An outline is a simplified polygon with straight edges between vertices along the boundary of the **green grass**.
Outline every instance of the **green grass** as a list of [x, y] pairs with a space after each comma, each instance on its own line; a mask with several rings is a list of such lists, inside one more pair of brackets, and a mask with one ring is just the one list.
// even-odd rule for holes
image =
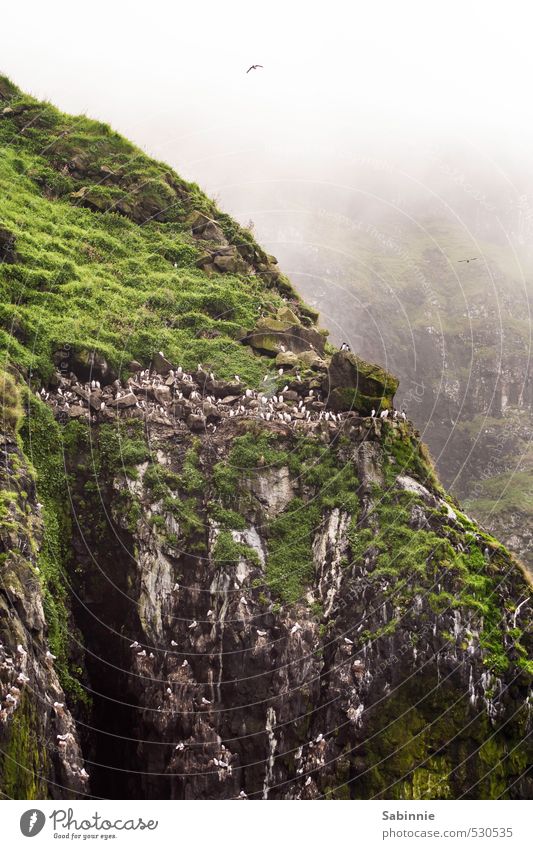
[[[260, 358], [239, 342], [243, 329], [251, 329], [265, 307], [277, 308], [284, 303], [279, 291], [257, 274], [206, 274], [195, 266], [203, 251], [191, 234], [189, 220], [193, 212], [201, 211], [218, 220], [227, 237], [247, 254], [252, 265], [268, 259], [249, 233], [224, 214], [193, 184], [187, 183], [166, 166], [153, 160], [105, 125], [82, 116], [70, 117], [17, 91], [5, 78], [0, 77], [0, 92], [13, 95], [9, 105], [15, 112], [0, 116], [0, 221], [16, 238], [17, 263], [0, 265], [0, 343], [13, 363], [45, 380], [53, 371], [52, 354], [68, 343], [76, 351], [94, 349], [104, 356], [116, 373], [125, 371], [131, 358], [147, 364], [153, 352], [162, 349], [166, 356], [192, 370], [199, 361], [226, 379], [238, 373], [246, 383], [257, 384], [266, 369]], [[68, 171], [68, 162], [82, 161], [84, 175], [79, 179]], [[145, 221], [147, 207], [158, 211]], [[291, 292], [294, 308], [299, 309], [298, 297]], [[109, 180], [104, 169], [112, 169], [116, 176]]]

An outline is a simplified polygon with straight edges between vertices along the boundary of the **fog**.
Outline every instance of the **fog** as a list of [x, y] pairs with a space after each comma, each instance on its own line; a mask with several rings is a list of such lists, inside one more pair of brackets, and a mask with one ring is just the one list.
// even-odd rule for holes
[[[199, 3], [127, 2], [79, 4], [61, 1], [12, 4], [2, 12], [3, 41], [0, 68], [20, 87], [69, 111], [105, 120], [152, 155], [173, 165], [183, 177], [195, 181], [243, 223], [254, 222], [256, 234], [279, 257], [288, 273], [298, 273], [302, 247], [326, 251], [334, 248], [325, 242], [320, 220], [332, 214], [349, 239], [354, 223], [363, 218], [421, 222], [429, 216], [443, 216], [464, 232], [464, 252], [479, 251], [480, 236], [503, 244], [525, 280], [533, 217], [532, 173], [528, 162], [533, 140], [530, 88], [533, 66], [527, 5], [522, 3], [397, 1], [296, 3], [203, 2]], [[312, 284], [301, 279], [307, 297], [313, 295]], [[265, 67], [246, 73], [252, 62]]]

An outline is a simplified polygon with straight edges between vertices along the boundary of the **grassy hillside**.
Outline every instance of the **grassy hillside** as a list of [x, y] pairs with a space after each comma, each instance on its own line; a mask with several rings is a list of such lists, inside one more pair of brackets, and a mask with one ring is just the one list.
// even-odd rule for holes
[[[0, 265], [0, 341], [12, 362], [46, 380], [51, 374], [53, 353], [68, 343], [79, 351], [96, 349], [116, 373], [125, 371], [132, 358], [146, 364], [154, 351], [162, 350], [165, 355], [191, 369], [199, 361], [226, 378], [238, 372], [244, 380], [254, 384], [264, 372], [259, 358], [240, 342], [244, 329], [253, 327], [261, 313], [274, 311], [289, 299], [297, 314], [300, 305], [290, 286], [249, 233], [219, 211], [197, 187], [182, 180], [166, 166], [151, 159], [105, 125], [88, 119], [64, 115], [48, 103], [41, 103], [22, 93], [5, 78], [0, 79], [0, 244], [4, 239], [4, 260]], [[191, 226], [199, 212], [215, 220], [227, 241], [237, 248], [237, 272], [214, 273], [197, 266], [210, 242], [193, 237]]]

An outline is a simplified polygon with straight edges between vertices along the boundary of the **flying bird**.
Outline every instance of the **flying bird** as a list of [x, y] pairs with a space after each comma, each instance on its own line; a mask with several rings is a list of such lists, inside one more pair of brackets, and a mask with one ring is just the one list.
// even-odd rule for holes
[[263, 66], [259, 64], [254, 64], [250, 66], [246, 72], [247, 73], [248, 73], [252, 70], [258, 69], [259, 68], [263, 68]]
[[472, 257], [474, 258], [469, 258], [460, 260], [457, 262], [464, 262], [468, 263], [472, 261], [474, 261], [478, 259], [477, 257]]

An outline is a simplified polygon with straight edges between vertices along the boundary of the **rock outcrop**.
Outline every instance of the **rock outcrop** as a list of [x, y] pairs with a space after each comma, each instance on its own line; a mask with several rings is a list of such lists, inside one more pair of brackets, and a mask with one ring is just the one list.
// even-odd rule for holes
[[324, 386], [325, 391], [329, 391], [329, 402], [333, 409], [340, 411], [345, 411], [353, 409], [362, 410], [369, 414], [373, 408], [377, 411], [392, 409], [394, 396], [398, 388], [399, 381], [380, 366], [367, 363], [353, 353], [345, 351], [338, 351], [332, 357], [329, 365], [327, 379]]

